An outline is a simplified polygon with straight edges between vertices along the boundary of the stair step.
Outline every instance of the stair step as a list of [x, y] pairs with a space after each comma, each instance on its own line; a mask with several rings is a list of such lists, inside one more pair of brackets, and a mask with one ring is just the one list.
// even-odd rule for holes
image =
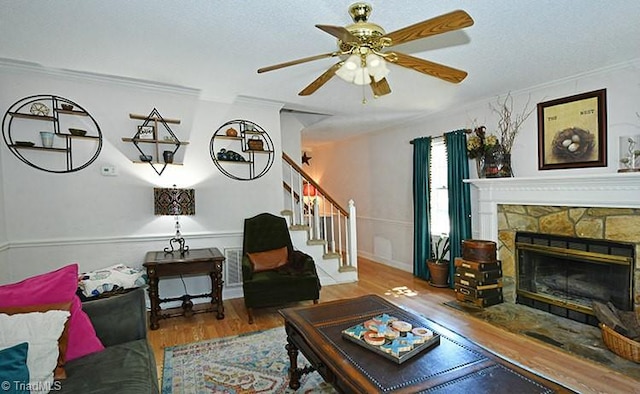
[[326, 259], [337, 258], [341, 258], [341, 257], [340, 253], [331, 252], [323, 254], [323, 258]]
[[309, 230], [309, 226], [307, 225], [297, 224], [299, 225], [293, 225], [289, 226], [290, 230], [295, 231], [307, 231]]
[[356, 267], [350, 266], [342, 266], [339, 268], [339, 272], [353, 272], [357, 271]]
[[325, 245], [327, 242], [325, 240], [319, 239], [312, 239], [314, 240], [309, 240], [307, 241], [307, 245]]

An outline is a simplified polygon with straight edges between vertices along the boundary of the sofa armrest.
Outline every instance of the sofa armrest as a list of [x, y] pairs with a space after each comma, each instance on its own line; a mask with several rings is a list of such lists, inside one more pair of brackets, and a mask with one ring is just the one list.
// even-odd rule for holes
[[82, 308], [87, 314], [92, 322], [97, 335], [105, 347], [111, 346], [132, 341], [146, 338], [146, 326], [147, 321], [146, 316], [145, 297], [143, 288], [138, 288], [127, 293], [106, 298], [87, 301], [82, 304]]

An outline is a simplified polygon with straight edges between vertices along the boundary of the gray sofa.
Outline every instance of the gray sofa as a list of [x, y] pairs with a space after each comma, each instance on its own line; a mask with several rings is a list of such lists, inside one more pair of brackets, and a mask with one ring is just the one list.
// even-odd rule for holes
[[139, 288], [124, 294], [83, 302], [83, 309], [89, 316], [100, 339], [105, 347], [104, 351], [95, 353], [65, 363], [67, 378], [61, 381], [60, 393], [97, 393], [142, 394], [159, 392], [156, 366], [154, 354], [146, 338], [146, 314], [144, 290]]

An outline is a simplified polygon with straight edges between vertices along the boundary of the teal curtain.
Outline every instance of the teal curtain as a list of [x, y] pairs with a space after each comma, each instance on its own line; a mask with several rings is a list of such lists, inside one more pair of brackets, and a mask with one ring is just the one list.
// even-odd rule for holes
[[447, 152], [448, 182], [449, 215], [450, 221], [450, 287], [454, 287], [454, 280], [455, 272], [453, 264], [455, 257], [461, 257], [462, 253], [461, 246], [462, 240], [471, 238], [471, 214], [470, 185], [462, 181], [469, 178], [469, 170], [467, 153], [466, 148], [466, 135], [464, 130], [458, 130], [444, 134]]
[[431, 137], [423, 137], [412, 140], [413, 148], [413, 194], [414, 216], [414, 251], [413, 274], [418, 277], [426, 280], [429, 279], [429, 273], [425, 262], [430, 255], [430, 216], [429, 201], [430, 179], [429, 174], [431, 146]]

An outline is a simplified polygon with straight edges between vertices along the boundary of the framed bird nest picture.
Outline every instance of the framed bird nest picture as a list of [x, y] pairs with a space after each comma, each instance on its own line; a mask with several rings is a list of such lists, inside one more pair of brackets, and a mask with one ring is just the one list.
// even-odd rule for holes
[[603, 167], [607, 165], [606, 94], [606, 88], [537, 104], [538, 120], [538, 154], [540, 170], [579, 168], [590, 167]]

